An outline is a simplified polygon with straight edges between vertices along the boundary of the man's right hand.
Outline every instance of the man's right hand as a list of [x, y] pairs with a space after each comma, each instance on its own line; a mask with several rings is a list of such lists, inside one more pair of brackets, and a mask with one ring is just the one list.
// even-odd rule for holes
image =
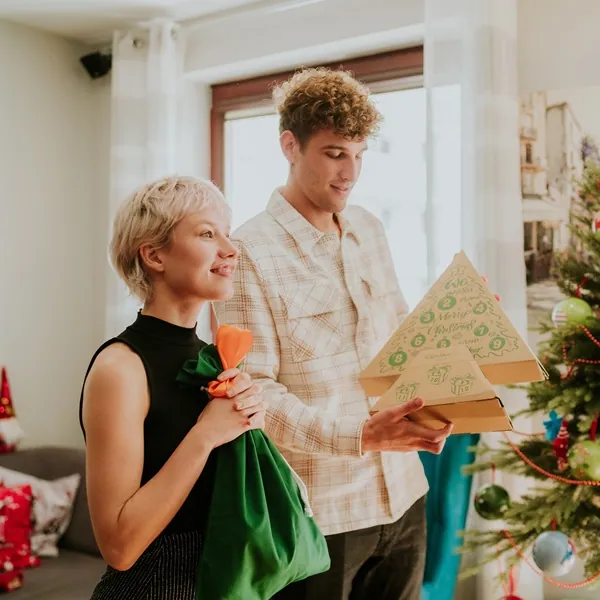
[[438, 455], [443, 449], [446, 439], [451, 433], [453, 429], [453, 424], [447, 424], [444, 428], [437, 430], [429, 428], [407, 419], [407, 416], [421, 409], [424, 405], [424, 401], [420, 398], [416, 398], [406, 403], [380, 411], [372, 416], [364, 425], [362, 439], [362, 446], [363, 452], [370, 452], [393, 451], [400, 452], [427, 451]]

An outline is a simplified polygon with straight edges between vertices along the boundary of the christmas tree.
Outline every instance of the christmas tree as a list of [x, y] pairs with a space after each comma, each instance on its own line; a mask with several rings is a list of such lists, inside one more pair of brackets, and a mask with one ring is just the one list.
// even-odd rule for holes
[[[571, 218], [572, 243], [569, 249], [556, 255], [554, 263], [554, 279], [566, 298], [557, 304], [551, 316], [542, 326], [543, 341], [538, 348], [538, 354], [549, 375], [548, 380], [526, 386], [529, 408], [513, 416], [544, 415], [544, 431], [532, 434], [507, 433], [495, 449], [483, 443], [477, 448], [477, 460], [464, 470], [468, 473], [499, 470], [536, 479], [530, 491], [519, 500], [511, 499], [504, 488], [494, 483], [484, 486], [475, 493], [475, 509], [480, 516], [499, 526], [488, 530], [470, 530], [464, 533], [463, 553], [488, 548], [480, 563], [462, 573], [462, 578], [474, 574], [486, 563], [503, 557], [507, 564], [506, 575], [523, 560], [549, 582], [568, 589], [600, 584], [600, 431], [597, 432], [600, 409], [600, 168], [594, 151], [587, 154], [578, 201], [573, 203]], [[585, 580], [575, 584], [565, 584], [553, 579], [569, 573], [577, 554], [585, 564]]]

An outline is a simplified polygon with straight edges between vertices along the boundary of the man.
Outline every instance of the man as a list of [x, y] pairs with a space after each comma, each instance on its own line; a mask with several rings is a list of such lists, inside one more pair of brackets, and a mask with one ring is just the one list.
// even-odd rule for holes
[[269, 403], [266, 431], [307, 485], [315, 518], [327, 538], [333, 567], [326, 573], [289, 586], [275, 598], [317, 600], [324, 599], [419, 600], [425, 557], [425, 496], [428, 486], [416, 451], [440, 452], [452, 426], [437, 432], [403, 418], [422, 406], [422, 399], [369, 416], [374, 399], [366, 398], [357, 378], [400, 323], [408, 309], [398, 286], [383, 227], [373, 215], [358, 206], [345, 206], [360, 173], [362, 156], [381, 119], [366, 88], [345, 72], [307, 68], [276, 89], [274, 94], [280, 116], [281, 148], [290, 165], [288, 182], [273, 193], [265, 211], [243, 225], [233, 236], [241, 251], [233, 300], [217, 307], [219, 321], [252, 330], [255, 344], [243, 367], [263, 386], [263, 396]]

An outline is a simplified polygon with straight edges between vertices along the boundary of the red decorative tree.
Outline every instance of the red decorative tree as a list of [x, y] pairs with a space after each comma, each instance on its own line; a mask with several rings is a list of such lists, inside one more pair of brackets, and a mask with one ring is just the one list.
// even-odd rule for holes
[[6, 370], [3, 366], [2, 370], [0, 388], [0, 453], [5, 453], [14, 451], [25, 434], [17, 421], [12, 401], [11, 391]]

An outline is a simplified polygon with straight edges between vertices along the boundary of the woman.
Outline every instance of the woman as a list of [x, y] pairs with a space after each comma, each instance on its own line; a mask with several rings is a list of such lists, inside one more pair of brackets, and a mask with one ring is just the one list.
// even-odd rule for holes
[[112, 264], [132, 292], [144, 302], [135, 322], [117, 337], [106, 342], [94, 355], [87, 373], [81, 398], [80, 417], [87, 445], [87, 490], [93, 528], [102, 555], [109, 566], [93, 593], [92, 600], [195, 600], [195, 574], [200, 556], [202, 531], [209, 507], [214, 473], [212, 450], [251, 429], [263, 428], [266, 405], [261, 399], [260, 390], [247, 375], [236, 370], [225, 371], [218, 379], [233, 379], [230, 399], [212, 399], [203, 411], [205, 391], [182, 386], [175, 379], [186, 359], [195, 358], [203, 344], [194, 330], [201, 307], [208, 301], [228, 300], [232, 294], [232, 279], [238, 253], [229, 239], [229, 211], [221, 192], [211, 183], [186, 177], [171, 177], [144, 186], [122, 205], [116, 217], [110, 251]]

